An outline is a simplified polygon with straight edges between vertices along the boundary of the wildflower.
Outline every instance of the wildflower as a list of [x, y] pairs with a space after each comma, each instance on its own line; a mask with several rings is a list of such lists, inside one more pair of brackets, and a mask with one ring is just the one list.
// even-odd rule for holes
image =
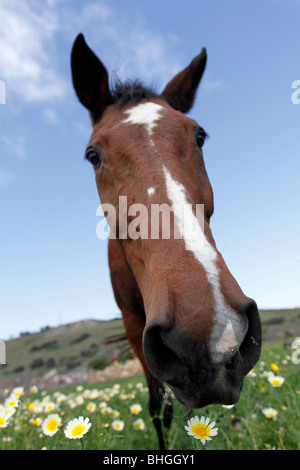
[[270, 367], [273, 372], [277, 372], [279, 370], [279, 366], [275, 363], [271, 363], [270, 366]]
[[9, 417], [6, 412], [4, 408], [3, 410], [0, 411], [0, 429], [3, 428], [7, 427], [9, 421]]
[[275, 374], [271, 371], [263, 371], [262, 375], [260, 376], [268, 378], [270, 377], [273, 377], [274, 375]]
[[46, 402], [44, 406], [44, 411], [47, 412], [47, 413], [52, 411], [56, 408], [56, 404], [52, 402]]
[[8, 407], [4, 408], [6, 416], [7, 416], [7, 418], [11, 417], [16, 411], [16, 407], [10, 406], [6, 406]]
[[42, 421], [41, 418], [37, 417], [38, 418], [32, 418], [30, 421], [30, 423], [34, 425], [34, 426], [38, 426], [40, 425]]
[[56, 400], [57, 404], [60, 404], [67, 400], [67, 396], [62, 393], [61, 393], [57, 395]]
[[76, 418], [70, 421], [69, 422], [64, 432], [66, 437], [69, 439], [78, 439], [82, 438], [84, 434], [86, 434], [89, 430], [91, 426], [91, 423], [89, 422], [89, 418], [85, 418], [85, 420], [83, 416], [78, 417], [80, 418]]
[[16, 387], [12, 390], [11, 395], [14, 396], [16, 398], [18, 398], [22, 396], [24, 392], [24, 387]]
[[232, 404], [230, 405], [222, 405], [222, 407], [227, 409], [231, 409], [236, 405]]
[[273, 375], [268, 377], [268, 381], [270, 382], [273, 387], [280, 387], [283, 383], [285, 379], [283, 377], [279, 376], [278, 376]]
[[247, 377], [256, 377], [256, 373], [253, 368], [252, 371], [251, 369], [247, 375]]
[[144, 430], [145, 428], [145, 424], [143, 420], [144, 419], [139, 418], [141, 419], [136, 420], [133, 424], [135, 428], [136, 429], [140, 430]]
[[89, 403], [88, 403], [87, 407], [87, 411], [92, 412], [94, 412], [96, 408], [96, 407], [95, 403], [91, 402]]
[[5, 401], [5, 405], [6, 407], [17, 408], [19, 404], [19, 400], [16, 398], [11, 394]]
[[211, 440], [211, 436], [216, 436], [217, 434], [218, 428], [215, 428], [215, 422], [211, 422], [209, 425], [210, 419], [203, 416], [200, 418], [197, 416], [193, 417], [187, 422], [188, 426], [185, 426], [186, 432], [187, 430], [188, 435], [192, 436], [196, 439], [200, 439], [202, 444], [206, 444], [206, 440]]
[[134, 404], [130, 406], [130, 409], [131, 413], [136, 415], [140, 413], [142, 410], [142, 406], [139, 404]]
[[35, 385], [31, 387], [30, 392], [33, 393], [37, 393], [38, 391], [38, 387]]
[[112, 413], [113, 409], [111, 407], [107, 406], [105, 408], [101, 408], [101, 413], [105, 416], [106, 416]]
[[272, 419], [276, 417], [278, 413], [278, 411], [272, 408], [264, 408], [263, 407], [262, 412], [268, 419]]
[[44, 434], [48, 436], [52, 436], [57, 432], [59, 427], [61, 424], [61, 419], [59, 415], [55, 413], [56, 414], [51, 414], [43, 421], [42, 426], [42, 430]]
[[75, 399], [76, 402], [79, 406], [84, 404], [84, 397], [80, 395], [78, 395]]
[[120, 420], [114, 420], [112, 423], [112, 428], [117, 431], [122, 431], [124, 429], [124, 425], [125, 425], [124, 421]]

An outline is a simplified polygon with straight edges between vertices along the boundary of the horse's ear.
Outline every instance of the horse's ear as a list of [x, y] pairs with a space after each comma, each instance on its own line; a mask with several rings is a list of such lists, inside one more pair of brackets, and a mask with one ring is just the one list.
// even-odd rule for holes
[[96, 122], [101, 116], [106, 107], [111, 103], [111, 94], [109, 88], [109, 83], [107, 70], [99, 59], [87, 45], [83, 35], [79, 34], [75, 40], [72, 48], [71, 57], [71, 65], [73, 85], [79, 100], [90, 112], [93, 122]]
[[167, 85], [162, 93], [162, 95], [172, 107], [184, 113], [188, 112], [191, 108], [193, 104], [197, 88], [205, 69], [207, 57], [205, 48], [203, 48], [200, 54], [193, 59], [189, 66], [176, 75]]

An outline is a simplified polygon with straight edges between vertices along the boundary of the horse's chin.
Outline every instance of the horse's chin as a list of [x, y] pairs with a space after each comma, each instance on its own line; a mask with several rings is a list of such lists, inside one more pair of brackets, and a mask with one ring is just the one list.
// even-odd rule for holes
[[177, 400], [184, 405], [189, 409], [203, 408], [204, 407], [212, 404], [229, 405], [233, 405], [239, 401], [240, 395], [242, 388], [243, 382], [239, 386], [231, 387], [221, 387], [217, 390], [212, 393], [206, 393], [200, 390], [194, 390], [192, 386], [188, 386], [188, 384], [182, 389], [177, 388], [173, 386], [169, 385], [170, 388], [173, 392]]

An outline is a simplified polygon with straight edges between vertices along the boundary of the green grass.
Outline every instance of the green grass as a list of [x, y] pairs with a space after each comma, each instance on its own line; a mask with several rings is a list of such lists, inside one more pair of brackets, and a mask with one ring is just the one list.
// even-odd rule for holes
[[[6, 428], [0, 428], [0, 449], [63, 449], [150, 450], [157, 449], [157, 439], [155, 430], [148, 413], [148, 394], [142, 373], [130, 378], [98, 384], [82, 384], [83, 390], [79, 393], [73, 385], [54, 392], [39, 392], [22, 396], [19, 405]], [[300, 450], [300, 382], [299, 365], [295, 365], [287, 355], [291, 355], [291, 350], [286, 350], [281, 346], [272, 346], [263, 348], [261, 360], [255, 368], [255, 376], [246, 378], [240, 400], [233, 409], [227, 409], [218, 404], [194, 411], [193, 415], [209, 417], [217, 423], [218, 435], [205, 445], [205, 449], [241, 449], [254, 450], [259, 449]], [[187, 435], [184, 427], [187, 423], [186, 408], [174, 401], [174, 420], [169, 436], [169, 450], [193, 450], [199, 442]], [[29, 421], [34, 417], [46, 418], [47, 414], [44, 410], [37, 408], [50, 401], [57, 407], [52, 411], [61, 415], [62, 426], [54, 436], [50, 437], [43, 434], [41, 426], [35, 426]], [[92, 426], [82, 439], [74, 440], [67, 439], [63, 433], [69, 420], [80, 416], [89, 417]], [[263, 371], [270, 371], [270, 363], [276, 363], [280, 370], [274, 374], [283, 376], [285, 380], [281, 387], [274, 388], [263, 375]], [[119, 414], [118, 419], [123, 420], [125, 425], [122, 431], [113, 430], [112, 424], [115, 418], [114, 413]], [[269, 419], [264, 416], [262, 409], [272, 407], [278, 411], [276, 418]], [[142, 417], [145, 424], [145, 430], [135, 430], [133, 422]], [[138, 402], [142, 407], [142, 411], [136, 416], [131, 413], [130, 406]], [[105, 401], [112, 410], [106, 410], [106, 414], [102, 414], [99, 404]], [[91, 402], [96, 404], [96, 412], [88, 412], [87, 405]], [[35, 403], [35, 409], [28, 410], [29, 403]], [[76, 408], [69, 405], [77, 401]], [[78, 395], [82, 397], [78, 404]]]

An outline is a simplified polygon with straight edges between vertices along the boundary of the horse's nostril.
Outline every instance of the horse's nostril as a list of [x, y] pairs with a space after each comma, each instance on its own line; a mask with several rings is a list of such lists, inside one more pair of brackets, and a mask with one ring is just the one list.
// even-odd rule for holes
[[175, 352], [168, 346], [168, 334], [172, 328], [165, 328], [160, 325], [154, 324], [155, 325], [150, 325], [145, 328], [143, 340], [143, 346], [145, 358], [149, 368], [154, 375], [161, 380], [175, 386], [179, 386], [183, 384], [184, 377], [187, 373], [186, 367]]
[[237, 369], [238, 368], [241, 361], [241, 356], [238, 350], [226, 363], [225, 365], [226, 369], [231, 370]]

